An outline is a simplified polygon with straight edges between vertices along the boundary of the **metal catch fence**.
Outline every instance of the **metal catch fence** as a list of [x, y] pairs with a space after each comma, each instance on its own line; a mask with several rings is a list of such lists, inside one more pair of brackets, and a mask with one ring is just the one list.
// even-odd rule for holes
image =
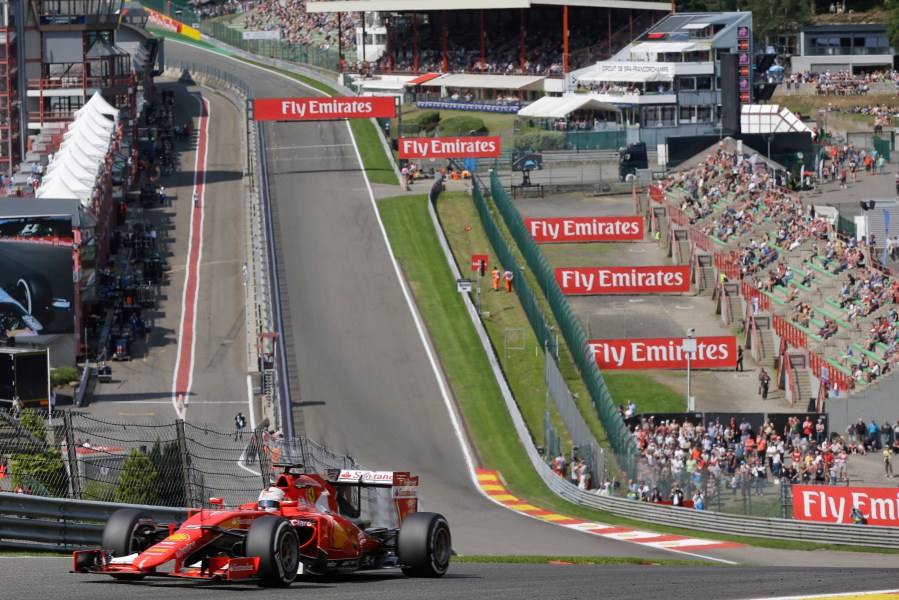
[[170, 423], [106, 421], [81, 412], [44, 412], [27, 409], [19, 414], [6, 410], [0, 411], [0, 491], [17, 492], [38, 496], [175, 507], [206, 505], [210, 497], [220, 497], [229, 507], [254, 500], [261, 489], [272, 483], [277, 463], [302, 463], [308, 471], [322, 473], [331, 468], [362, 469], [351, 457], [335, 454], [306, 438], [288, 439], [262, 428], [241, 433], [216, 427], [191, 424], [180, 420]]

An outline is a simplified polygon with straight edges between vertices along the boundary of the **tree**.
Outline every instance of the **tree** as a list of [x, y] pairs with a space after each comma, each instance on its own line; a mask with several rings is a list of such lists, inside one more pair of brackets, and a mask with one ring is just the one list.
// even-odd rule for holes
[[160, 486], [158, 493], [160, 504], [164, 506], [182, 507], [186, 505], [186, 496], [183, 484], [183, 475], [180, 452], [177, 441], [168, 442], [164, 444], [157, 440], [149, 453], [149, 457], [156, 470]]
[[20, 417], [19, 424], [32, 435], [37, 444], [30, 443], [24, 444], [20, 452], [12, 453], [9, 459], [10, 475], [14, 486], [21, 486], [26, 492], [46, 496], [66, 496], [68, 483], [64, 465], [60, 452], [49, 444], [47, 429], [43, 417], [33, 409], [25, 409]]
[[158, 474], [150, 458], [136, 449], [132, 449], [124, 464], [117, 481], [116, 501], [121, 503], [140, 504], [159, 504], [158, 481]]
[[894, 49], [899, 48], [899, 7], [897, 2], [892, 2], [893, 7], [888, 14], [887, 23], [887, 36], [890, 44]]
[[749, 0], [747, 4], [753, 15], [753, 24], [754, 36], [756, 40], [767, 45], [771, 42], [773, 37], [791, 35], [795, 34], [801, 29], [809, 25], [812, 21], [812, 8], [807, 0]]

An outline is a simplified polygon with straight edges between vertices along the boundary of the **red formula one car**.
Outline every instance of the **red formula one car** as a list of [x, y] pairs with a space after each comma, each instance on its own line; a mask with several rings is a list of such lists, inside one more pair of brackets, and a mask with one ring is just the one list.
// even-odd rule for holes
[[[156, 524], [146, 512], [131, 508], [115, 511], [104, 529], [101, 549], [74, 552], [74, 572], [109, 574], [115, 579], [133, 580], [151, 576], [179, 577], [206, 580], [233, 580], [256, 579], [261, 586], [279, 587], [289, 585], [298, 575], [323, 573], [339, 569], [375, 569], [398, 566], [409, 577], [441, 577], [447, 570], [452, 552], [450, 530], [443, 515], [418, 512], [418, 479], [408, 473], [333, 469], [322, 475], [298, 472], [303, 465], [275, 465], [283, 469], [274, 486], [263, 491], [258, 501], [224, 511], [220, 498], [211, 501], [217, 508], [194, 510], [180, 526]], [[370, 527], [370, 522], [360, 518], [363, 488], [387, 488], [391, 495], [386, 507], [396, 523], [390, 527]]]

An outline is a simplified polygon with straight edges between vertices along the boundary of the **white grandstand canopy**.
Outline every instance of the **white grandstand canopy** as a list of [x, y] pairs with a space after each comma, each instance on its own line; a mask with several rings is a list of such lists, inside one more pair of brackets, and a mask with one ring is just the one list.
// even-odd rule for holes
[[418, 84], [423, 87], [436, 87], [482, 89], [517, 90], [542, 90], [545, 77], [541, 76], [513, 75], [471, 74], [446, 74]]
[[631, 49], [631, 53], [642, 54], [677, 53], [711, 50], [711, 42], [645, 42], [634, 45]]
[[434, 0], [326, 0], [306, 2], [306, 11], [314, 13], [321, 12], [413, 12], [442, 11], [518, 9], [528, 9], [536, 5], [547, 5], [646, 10], [671, 11], [671, 4], [667, 2], [645, 2], [637, 0], [494, 0], [486, 4], [483, 0], [452, 0], [452, 2], [438, 2]]
[[562, 118], [579, 110], [600, 110], [620, 112], [619, 108], [613, 105], [605, 103], [585, 95], [554, 97], [545, 96], [518, 111], [517, 116], [525, 118]]

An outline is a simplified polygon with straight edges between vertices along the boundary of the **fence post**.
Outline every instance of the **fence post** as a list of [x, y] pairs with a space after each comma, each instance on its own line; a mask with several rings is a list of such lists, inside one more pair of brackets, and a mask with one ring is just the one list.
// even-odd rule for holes
[[188, 449], [183, 419], [177, 419], [175, 423], [181, 467], [182, 483], [184, 490], [184, 497], [188, 506], [195, 506], [195, 500], [190, 479], [190, 457]]
[[82, 499], [81, 476], [77, 458], [77, 450], [74, 437], [74, 429], [72, 425], [72, 417], [70, 411], [63, 411], [64, 430], [64, 434], [66, 442], [67, 458], [69, 465], [69, 474], [70, 492], [73, 498], [78, 499]]
[[260, 426], [254, 432], [257, 450], [257, 456], [259, 461], [260, 473], [262, 478], [263, 488], [268, 488], [270, 483], [270, 466], [269, 455], [270, 449], [266, 442], [266, 437], [264, 431], [264, 427]]

